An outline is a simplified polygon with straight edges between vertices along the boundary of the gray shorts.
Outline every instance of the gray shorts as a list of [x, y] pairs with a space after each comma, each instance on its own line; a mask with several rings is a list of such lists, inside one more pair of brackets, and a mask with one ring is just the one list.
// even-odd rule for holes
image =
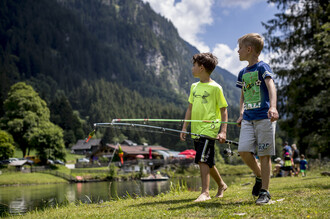
[[245, 120], [242, 120], [240, 133], [239, 142], [238, 152], [251, 152], [255, 154], [257, 150], [258, 156], [264, 156], [268, 155], [272, 156], [275, 155], [275, 136], [276, 122], [270, 122], [270, 119], [264, 119], [260, 120], [253, 120], [249, 121]]

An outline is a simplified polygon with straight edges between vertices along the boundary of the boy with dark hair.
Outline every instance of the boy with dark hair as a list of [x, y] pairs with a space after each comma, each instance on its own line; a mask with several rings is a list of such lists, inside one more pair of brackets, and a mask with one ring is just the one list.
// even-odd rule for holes
[[[223, 94], [222, 87], [210, 78], [211, 73], [215, 68], [218, 62], [216, 57], [210, 53], [201, 53], [193, 56], [193, 63], [192, 72], [193, 76], [200, 79], [200, 81], [192, 84], [188, 101], [189, 101], [189, 105], [185, 115], [185, 120], [208, 120], [213, 121], [218, 120], [226, 123], [228, 119], [227, 110], [228, 105]], [[223, 193], [227, 188], [227, 186], [222, 179], [215, 165], [214, 158], [214, 147], [215, 141], [207, 138], [197, 138], [193, 135], [196, 154], [195, 163], [199, 164], [201, 176], [202, 186], [201, 195], [194, 201], [196, 202], [205, 201], [210, 199], [209, 190], [210, 174], [218, 184], [218, 191], [216, 195], [218, 198], [223, 197]], [[220, 143], [224, 143], [226, 139], [227, 124], [221, 124], [221, 131], [219, 134], [220, 123], [214, 123], [211, 127], [210, 123], [191, 123], [191, 132], [207, 136], [214, 139], [218, 139]], [[183, 125], [182, 131], [187, 131], [187, 127], [189, 123], [185, 121]], [[180, 136], [181, 140], [185, 142], [186, 134], [181, 132]]]
[[[240, 61], [248, 61], [248, 66], [241, 70], [238, 76], [236, 86], [241, 88], [240, 109], [240, 116], [237, 121], [241, 128], [238, 151], [242, 159], [253, 171], [256, 176], [256, 181], [252, 191], [252, 195], [260, 197], [256, 201], [257, 206], [268, 203], [271, 198], [268, 190], [269, 188], [270, 175], [272, 167], [271, 162], [271, 156], [275, 154], [275, 135], [276, 121], [279, 116], [276, 107], [276, 89], [273, 81], [274, 77], [269, 65], [258, 59], [264, 44], [262, 37], [259, 34], [253, 33], [244, 35], [244, 36], [238, 39], [239, 46], [238, 50]], [[260, 167], [255, 158], [256, 148], [260, 159]]]

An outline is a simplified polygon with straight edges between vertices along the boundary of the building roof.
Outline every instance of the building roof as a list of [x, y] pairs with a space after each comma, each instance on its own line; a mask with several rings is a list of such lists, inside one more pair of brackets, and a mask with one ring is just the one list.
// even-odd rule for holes
[[87, 143], [85, 140], [79, 139], [81, 140], [78, 140], [76, 144], [70, 149], [75, 150], [84, 150], [91, 149], [93, 145], [94, 146], [99, 145], [101, 141], [101, 139], [90, 139]]
[[25, 164], [29, 164], [27, 160], [16, 160], [18, 161], [13, 161], [10, 163], [8, 164], [11, 166], [23, 166]]
[[[131, 155], [140, 155], [138, 154], [144, 155], [148, 155], [149, 153], [149, 148], [151, 148], [152, 152], [156, 152], [156, 150], [168, 151], [170, 149], [160, 146], [145, 146], [141, 145], [133, 146], [124, 145], [120, 145], [124, 153]], [[107, 144], [107, 146], [113, 149], [117, 148], [116, 147], [116, 145], [111, 144]]]
[[120, 144], [132, 146], [137, 146], [137, 144], [130, 140], [127, 139], [125, 140]]

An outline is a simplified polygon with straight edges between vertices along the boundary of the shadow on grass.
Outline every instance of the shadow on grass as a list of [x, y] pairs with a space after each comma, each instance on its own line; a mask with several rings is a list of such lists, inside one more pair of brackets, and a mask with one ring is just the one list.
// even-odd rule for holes
[[182, 206], [175, 207], [171, 208], [168, 208], [168, 210], [178, 210], [197, 207], [208, 209], [209, 208], [224, 208], [228, 209], [246, 206], [254, 205], [255, 203], [255, 202], [251, 200], [249, 201], [234, 201], [225, 203], [217, 202], [207, 202], [209, 201], [203, 202], [193, 202], [189, 204]]
[[171, 200], [155, 202], [145, 202], [140, 204], [132, 205], [130, 206], [133, 207], [157, 205], [172, 204], [170, 205], [177, 204], [185, 204], [176, 207], [168, 208], [168, 210], [177, 210], [197, 207], [208, 208], [222, 208], [220, 207], [229, 208], [233, 208], [241, 206], [250, 205], [254, 205], [255, 201], [252, 200], [236, 201], [218, 202], [221, 200], [219, 199], [213, 198], [212, 200], [203, 202], [194, 202], [195, 199], [194, 199], [188, 198], [190, 199]]
[[173, 200], [162, 201], [146, 202], [140, 204], [132, 205], [130, 206], [136, 206], [134, 207], [141, 206], [148, 206], [152, 205], [167, 204], [178, 204], [188, 202], [192, 202], [196, 199], [192, 199], [191, 198], [187, 199]]

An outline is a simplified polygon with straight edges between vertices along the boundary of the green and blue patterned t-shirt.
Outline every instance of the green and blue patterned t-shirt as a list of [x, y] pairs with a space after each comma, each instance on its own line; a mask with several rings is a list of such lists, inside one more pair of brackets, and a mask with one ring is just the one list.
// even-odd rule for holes
[[267, 114], [270, 106], [269, 95], [267, 87], [265, 81], [266, 77], [271, 77], [274, 81], [274, 76], [272, 71], [268, 64], [261, 61], [256, 64], [252, 66], [242, 69], [239, 74], [237, 81], [236, 86], [243, 89], [244, 99], [244, 109], [243, 120], [254, 120], [267, 119], [268, 115]]

